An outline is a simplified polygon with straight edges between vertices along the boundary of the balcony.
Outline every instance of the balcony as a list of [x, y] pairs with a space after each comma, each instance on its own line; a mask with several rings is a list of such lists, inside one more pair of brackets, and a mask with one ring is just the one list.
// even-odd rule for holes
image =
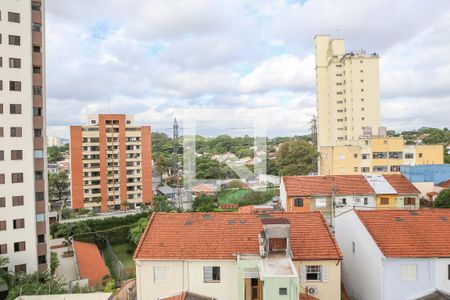
[[47, 226], [46, 222], [37, 222], [36, 225], [36, 232], [38, 235], [41, 234], [46, 234], [47, 232]]
[[47, 253], [47, 243], [41, 243], [37, 245], [37, 250], [38, 256], [42, 255], [46, 255]]
[[39, 264], [38, 267], [38, 271], [41, 272], [48, 270], [48, 264], [46, 263], [42, 264]]
[[42, 137], [35, 137], [34, 140], [34, 149], [39, 150], [43, 149], [44, 147], [44, 138]]

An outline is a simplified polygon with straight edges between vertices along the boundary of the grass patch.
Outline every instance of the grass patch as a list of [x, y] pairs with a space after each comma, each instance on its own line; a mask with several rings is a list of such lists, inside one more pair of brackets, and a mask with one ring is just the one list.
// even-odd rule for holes
[[121, 244], [111, 245], [112, 250], [117, 257], [122, 263], [124, 267], [127, 271], [131, 271], [134, 272], [135, 268], [135, 264], [133, 260], [133, 253], [131, 248], [129, 244], [125, 243], [126, 244]]
[[225, 190], [218, 195], [218, 201], [219, 205], [222, 204], [234, 203], [238, 203], [240, 199], [241, 199], [246, 195], [252, 192], [252, 190], [248, 189], [241, 189], [237, 190]]

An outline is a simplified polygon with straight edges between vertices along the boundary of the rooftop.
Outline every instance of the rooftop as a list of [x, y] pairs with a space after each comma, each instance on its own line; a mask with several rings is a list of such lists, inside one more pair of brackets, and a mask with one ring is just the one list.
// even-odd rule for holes
[[250, 213], [179, 213], [175, 214], [161, 213], [154, 213], [146, 230], [143, 235], [134, 255], [136, 260], [155, 259], [216, 259], [235, 260], [237, 254], [259, 254], [259, 233], [264, 229], [260, 218], [284, 218], [290, 222], [290, 243], [293, 256], [293, 260], [334, 259], [341, 259], [342, 255], [326, 224], [321, 212], [288, 213], [282, 212], [273, 213], [261, 215]]
[[76, 256], [76, 258], [81, 279], [89, 279], [89, 285], [94, 286], [98, 284], [101, 284], [104, 276], [109, 275], [109, 270], [105, 264], [100, 252], [95, 244], [81, 242], [79, 241], [74, 241], [73, 245]]
[[420, 210], [378, 210], [372, 211], [358, 210], [354, 211], [368, 231], [382, 252], [387, 257], [450, 257], [450, 209], [424, 209]]

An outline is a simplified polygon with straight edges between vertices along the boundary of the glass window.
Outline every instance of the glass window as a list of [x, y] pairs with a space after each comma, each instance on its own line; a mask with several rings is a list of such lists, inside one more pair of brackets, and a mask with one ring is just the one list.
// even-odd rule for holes
[[294, 201], [294, 206], [297, 207], [303, 207], [303, 198], [295, 198]]
[[310, 266], [306, 266], [306, 280], [311, 281], [320, 281], [321, 279], [321, 266], [319, 265], [308, 265]]
[[279, 295], [288, 295], [288, 293], [287, 288], [279, 288]]
[[168, 276], [169, 268], [168, 266], [154, 266], [153, 270], [154, 274], [154, 282], [165, 282], [168, 280]]
[[43, 150], [34, 150], [34, 158], [38, 158], [39, 159], [44, 157]]
[[45, 214], [36, 214], [36, 222], [44, 222], [45, 220]]
[[327, 198], [319, 198], [315, 200], [315, 206], [318, 207], [326, 207], [327, 204], [326, 199]]
[[404, 264], [406, 265], [401, 265], [401, 280], [408, 281], [416, 281], [417, 279], [417, 264]]
[[204, 267], [204, 281], [205, 283], [212, 282], [220, 282], [220, 267], [218, 266], [206, 266], [208, 267]]

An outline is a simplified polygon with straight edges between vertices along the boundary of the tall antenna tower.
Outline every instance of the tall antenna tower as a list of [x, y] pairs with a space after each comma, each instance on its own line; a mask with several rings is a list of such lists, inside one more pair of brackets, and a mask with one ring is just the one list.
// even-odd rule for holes
[[174, 162], [173, 169], [173, 174], [175, 181], [175, 202], [180, 210], [182, 207], [182, 201], [180, 183], [180, 173], [179, 166], [180, 168], [178, 152], [179, 152], [179, 127], [176, 119], [175, 117], [173, 124], [173, 164]]
[[317, 147], [318, 143], [317, 138], [317, 119], [315, 115], [314, 114], [310, 122], [311, 126], [310, 131], [311, 129], [311, 140], [314, 146]]

